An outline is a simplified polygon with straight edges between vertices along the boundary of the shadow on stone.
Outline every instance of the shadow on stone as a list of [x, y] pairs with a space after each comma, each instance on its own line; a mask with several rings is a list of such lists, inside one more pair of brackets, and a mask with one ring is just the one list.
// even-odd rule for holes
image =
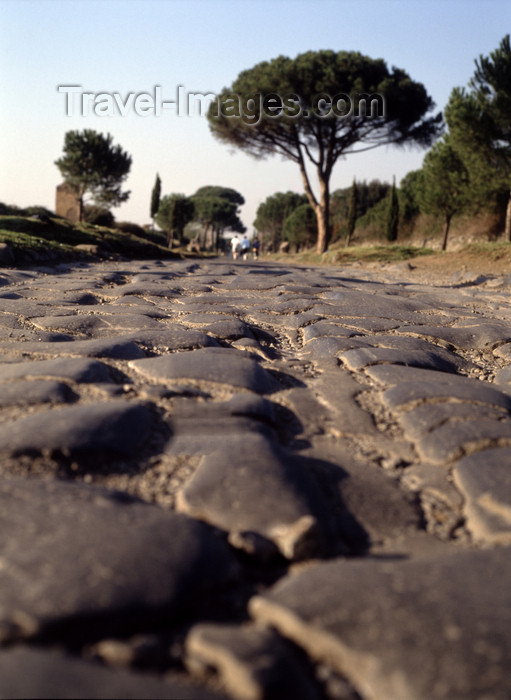
[[337, 464], [323, 460], [300, 457], [298, 459], [304, 469], [312, 474], [328, 506], [329, 518], [328, 527], [325, 533], [330, 557], [343, 555], [348, 556], [359, 556], [367, 552], [370, 546], [370, 536], [345, 503], [342, 496], [342, 482], [351, 478], [350, 474]]

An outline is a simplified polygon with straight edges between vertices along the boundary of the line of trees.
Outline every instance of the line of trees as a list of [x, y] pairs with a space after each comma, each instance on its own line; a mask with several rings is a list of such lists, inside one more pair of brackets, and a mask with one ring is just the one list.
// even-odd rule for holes
[[228, 230], [238, 233], [243, 233], [247, 230], [240, 218], [240, 208], [245, 202], [244, 197], [234, 189], [226, 187], [209, 185], [199, 188], [191, 197], [175, 193], [162, 197], [154, 218], [160, 228], [166, 232], [168, 246], [172, 247], [175, 239], [180, 246], [184, 243], [185, 230], [188, 230], [189, 247], [201, 250], [220, 251], [223, 233]]
[[[446, 132], [431, 147], [424, 157], [422, 168], [408, 173], [401, 181], [399, 187], [375, 180], [369, 183], [353, 181], [352, 187], [337, 190], [329, 195], [329, 217], [330, 241], [342, 238], [350, 245], [357, 222], [367, 225], [373, 224], [388, 241], [396, 241], [399, 225], [402, 229], [420, 213], [433, 215], [443, 223], [442, 249], [446, 250], [451, 223], [454, 216], [482, 211], [505, 212], [504, 236], [511, 242], [511, 59], [510, 38], [508, 34], [488, 57], [481, 56], [475, 61], [476, 69], [467, 89], [454, 87], [445, 111]], [[258, 211], [254, 225], [266, 243], [271, 236], [275, 248], [275, 232]], [[270, 201], [278, 201], [277, 195], [272, 195], [259, 207], [262, 213]], [[282, 227], [277, 232], [281, 240], [287, 239]], [[287, 193], [287, 201], [291, 201], [291, 193]]]
[[[412, 80], [406, 72], [356, 52], [310, 51], [291, 59], [283, 55], [242, 72], [229, 88], [225, 88], [207, 112], [212, 136], [257, 158], [278, 154], [296, 163], [302, 176], [304, 195], [277, 192], [259, 206], [254, 226], [274, 251], [283, 239], [298, 246], [315, 244], [320, 254], [341, 234], [350, 244], [357, 219], [376, 207], [385, 215], [385, 236], [391, 241], [396, 239], [399, 219], [407, 221], [418, 209], [442, 217], [444, 224], [443, 249], [446, 245], [452, 217], [459, 213], [506, 201], [505, 236], [511, 242], [511, 54], [509, 34], [489, 56], [480, 56], [468, 88], [454, 88], [445, 111], [445, 124], [441, 113], [432, 114], [435, 106], [422, 84]], [[131, 166], [131, 156], [112, 143], [112, 137], [87, 130], [66, 133], [63, 156], [55, 163], [84, 210], [86, 202], [109, 209], [126, 201], [131, 193], [122, 190]], [[161, 180], [157, 175], [151, 198], [150, 217], [167, 232], [169, 245], [192, 227], [194, 245], [215, 250], [224, 231], [245, 232], [238, 211], [245, 198], [234, 189], [207, 185], [191, 196], [172, 194], [161, 197]], [[398, 191], [394, 183], [353, 183], [352, 187], [331, 193], [330, 180], [336, 161], [348, 155], [384, 145], [430, 147], [420, 170], [405, 176]], [[251, 105], [251, 120], [238, 112], [229, 114], [227, 109], [218, 110], [218, 103], [227, 103], [236, 94], [239, 104]], [[294, 97], [295, 112], [285, 111], [279, 94]], [[333, 106], [353, 97], [351, 110], [340, 115]]]

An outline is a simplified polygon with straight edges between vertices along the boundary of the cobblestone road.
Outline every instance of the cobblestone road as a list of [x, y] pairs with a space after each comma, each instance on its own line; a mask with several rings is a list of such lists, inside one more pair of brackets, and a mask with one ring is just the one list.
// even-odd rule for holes
[[0, 271], [0, 698], [194, 698], [350, 700], [507, 700], [511, 695], [511, 305], [505, 278], [440, 287], [401, 281], [398, 273], [222, 261], [116, 262], [50, 269]]

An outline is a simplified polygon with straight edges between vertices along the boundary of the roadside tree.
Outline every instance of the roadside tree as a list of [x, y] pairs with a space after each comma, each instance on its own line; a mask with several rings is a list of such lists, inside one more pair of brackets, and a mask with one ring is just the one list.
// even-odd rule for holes
[[161, 180], [158, 173], [156, 177], [151, 196], [150, 211], [150, 216], [153, 221], [153, 226], [160, 206], [161, 192]]
[[458, 153], [452, 146], [449, 136], [445, 135], [443, 139], [433, 146], [425, 156], [418, 189], [418, 200], [423, 212], [443, 217], [444, 227], [442, 250], [446, 251], [449, 230], [452, 217], [462, 211], [469, 204], [471, 196], [468, 172]]
[[173, 242], [175, 236], [181, 244], [182, 241], [184, 228], [193, 218], [195, 213], [195, 208], [192, 199], [182, 194], [172, 194], [163, 197], [160, 202], [159, 208], [156, 217], [156, 221], [159, 227], [167, 232], [167, 244], [171, 249]]
[[119, 145], [113, 145], [113, 140], [110, 134], [106, 136], [90, 129], [86, 129], [82, 131], [69, 131], [65, 134], [64, 149], [64, 155], [55, 162], [61, 173], [65, 182], [73, 192], [80, 205], [80, 220], [83, 220], [83, 208], [86, 203], [91, 203], [108, 208], [118, 206], [129, 199], [130, 191], [122, 191], [122, 186], [128, 175], [131, 167], [132, 159]]
[[[293, 59], [283, 56], [241, 72], [230, 88], [224, 89], [217, 100], [210, 105], [208, 116], [210, 128], [215, 137], [260, 159], [275, 153], [298, 164], [307, 198], [316, 215], [318, 231], [317, 249], [320, 254], [327, 249], [330, 239], [330, 180], [334, 166], [339, 158], [387, 144], [429, 146], [443, 128], [441, 114], [427, 117], [435, 105], [422, 84], [415, 82], [401, 69], [389, 69], [382, 59], [372, 59], [357, 52], [323, 50], [304, 53]], [[316, 173], [318, 186], [315, 190], [309, 171], [311, 167]]]
[[299, 206], [288, 216], [284, 222], [283, 229], [283, 238], [286, 240], [298, 250], [312, 246], [315, 242], [317, 238], [317, 220], [314, 211], [310, 205], [307, 203]]
[[257, 231], [266, 248], [277, 251], [282, 240], [284, 222], [293, 211], [300, 206], [308, 202], [307, 197], [304, 195], [289, 191], [284, 193], [278, 192], [270, 196], [263, 202], [259, 206], [256, 213], [256, 218], [253, 223], [254, 227]]
[[487, 57], [481, 56], [476, 61], [476, 69], [468, 91], [463, 88], [456, 88], [452, 91], [445, 113], [452, 144], [463, 161], [470, 177], [473, 200], [486, 203], [501, 191], [505, 191], [507, 203], [506, 207], [505, 238], [511, 242], [511, 53], [510, 38], [508, 34], [501, 42], [498, 48]]

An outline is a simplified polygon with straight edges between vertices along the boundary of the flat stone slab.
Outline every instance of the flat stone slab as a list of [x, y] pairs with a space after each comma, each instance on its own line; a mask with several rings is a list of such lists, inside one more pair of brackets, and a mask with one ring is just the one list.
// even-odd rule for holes
[[288, 576], [267, 593], [251, 599], [248, 610], [257, 621], [271, 626], [300, 646], [315, 659], [328, 663], [349, 679], [362, 696], [384, 700], [449, 700], [453, 698], [505, 700], [511, 694], [511, 609], [509, 593], [511, 570], [511, 550], [504, 548], [488, 551], [451, 551], [446, 555], [410, 561], [369, 559], [364, 561], [336, 560], [312, 567], [300, 574]]
[[321, 554], [325, 548], [325, 505], [317, 486], [307, 473], [287, 454], [265, 436], [255, 433], [226, 436], [223, 449], [203, 457], [197, 470], [177, 496], [177, 509], [196, 518], [202, 519], [230, 533], [232, 544], [240, 543], [244, 547], [243, 533], [255, 533], [275, 543], [284, 557], [293, 560]]
[[357, 334], [354, 329], [346, 328], [340, 325], [325, 321], [318, 321], [318, 322], [304, 327], [302, 331], [304, 344], [308, 344], [312, 340], [317, 338], [338, 337], [348, 338]]
[[417, 326], [410, 325], [397, 331], [411, 335], [415, 335], [419, 337], [434, 338], [445, 342], [458, 348], [463, 349], [484, 348], [499, 342], [511, 340], [511, 326], [503, 323], [495, 322], [490, 322], [482, 320], [478, 325], [467, 325], [455, 327]]
[[445, 402], [447, 403], [429, 403], [420, 405], [405, 413], [399, 414], [398, 419], [400, 425], [409, 439], [416, 440], [421, 438], [448, 421], [455, 422], [465, 420], [474, 421], [491, 419], [496, 421], [509, 418], [509, 414], [503, 409], [490, 406], [468, 403]]
[[15, 455], [46, 451], [60, 451], [66, 454], [77, 454], [103, 452], [119, 455], [130, 455], [148, 435], [152, 421], [151, 413], [145, 406], [121, 400], [77, 405], [41, 412], [18, 419], [0, 424], [0, 453]]
[[170, 422], [172, 436], [166, 447], [166, 452], [170, 454], [187, 455], [206, 455], [223, 449], [227, 440], [237, 435], [252, 433], [274, 436], [272, 428], [276, 425], [275, 413], [272, 404], [267, 400], [251, 394], [243, 392], [235, 395], [229, 401], [200, 404], [191, 399], [175, 399], [174, 404], [174, 412]]
[[436, 463], [444, 463], [481, 449], [499, 445], [503, 447], [511, 445], [511, 422], [509, 418], [505, 421], [499, 421], [486, 419], [458, 422], [449, 422], [445, 423], [422, 438], [417, 444], [417, 448], [423, 459]]
[[419, 349], [412, 352], [407, 352], [401, 349], [383, 348], [360, 348], [347, 351], [339, 357], [350, 370], [358, 370], [370, 366], [380, 364], [396, 364], [448, 372], [455, 372], [458, 368], [456, 362], [451, 358], [447, 352], [440, 349], [437, 350], [433, 348], [429, 350]]
[[470, 455], [460, 460], [454, 469], [454, 476], [455, 482], [465, 499], [465, 513], [467, 520], [467, 527], [477, 541], [494, 545], [511, 544], [511, 448], [494, 448]]
[[80, 340], [61, 342], [27, 342], [15, 345], [11, 343], [0, 343], [0, 352], [16, 350], [20, 354], [32, 353], [32, 354], [52, 357], [59, 356], [109, 357], [115, 359], [138, 359], [146, 356], [137, 344], [130, 340], [107, 338], [103, 339]]
[[262, 394], [272, 393], [280, 388], [278, 382], [253, 359], [246, 356], [239, 351], [221, 348], [203, 348], [190, 352], [182, 352], [159, 357], [133, 361], [129, 363], [131, 367], [148, 379], [168, 381], [175, 380], [189, 380], [211, 382], [251, 391]]
[[41, 378], [48, 377], [71, 380], [78, 383], [108, 383], [112, 381], [107, 365], [96, 360], [77, 358], [60, 358], [48, 360], [38, 360], [0, 364], [0, 381], [18, 379]]
[[57, 330], [67, 332], [75, 332], [90, 336], [100, 332], [104, 334], [114, 332], [117, 334], [119, 329], [132, 329], [153, 328], [155, 329], [160, 327], [158, 320], [143, 314], [126, 314], [118, 315], [106, 314], [102, 315], [96, 314], [81, 314], [70, 316], [45, 316], [32, 318], [31, 321], [37, 328]]
[[123, 334], [123, 337], [141, 345], [161, 352], [165, 352], [179, 350], [186, 350], [204, 347], [219, 347], [217, 341], [212, 337], [201, 331], [186, 328], [177, 324], [173, 324], [170, 326], [163, 326], [158, 330], [142, 330]]
[[511, 397], [484, 382], [458, 375], [435, 371], [394, 365], [381, 365], [367, 368], [365, 371], [369, 376], [385, 385], [393, 387], [384, 392], [383, 401], [390, 409], [405, 409], [421, 403], [445, 401], [462, 401], [499, 407], [511, 411]]
[[21, 380], [0, 384], [0, 407], [46, 403], [66, 403], [76, 397], [66, 384], [53, 380], [35, 380]]
[[225, 544], [204, 525], [183, 515], [165, 511], [120, 493], [74, 483], [13, 479], [0, 479], [0, 500], [3, 524], [0, 534], [2, 556], [0, 572], [0, 637], [3, 641], [38, 636], [58, 627], [72, 636], [100, 634], [100, 630], [112, 635], [144, 625], [152, 618], [176, 618], [182, 616], [209, 591], [231, 581], [236, 574], [237, 567]]
[[225, 688], [235, 698], [242, 698], [246, 700], [261, 700], [261, 698], [296, 698], [302, 700], [320, 700], [319, 692], [296, 653], [288, 642], [271, 630], [258, 628], [253, 625], [236, 626], [230, 625], [201, 624], [192, 628], [186, 640], [186, 651], [188, 662], [193, 668], [203, 667], [205, 676], [210, 668], [215, 668], [220, 677]]
[[187, 700], [227, 700], [225, 695], [213, 692], [206, 687], [188, 682], [183, 678], [175, 677], [158, 679], [146, 673], [133, 673], [105, 668], [98, 664], [49, 651], [34, 649], [16, 648], [0, 651], [0, 697], [15, 700], [27, 698], [52, 698], [56, 700], [79, 699], [84, 698], [127, 699], [168, 700], [172, 698]]

